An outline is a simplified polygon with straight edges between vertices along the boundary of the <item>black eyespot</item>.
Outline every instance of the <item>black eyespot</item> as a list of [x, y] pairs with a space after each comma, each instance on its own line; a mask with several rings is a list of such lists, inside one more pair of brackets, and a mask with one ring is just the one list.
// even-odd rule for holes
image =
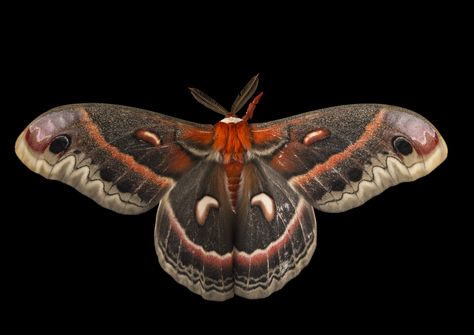
[[359, 181], [362, 178], [363, 172], [361, 169], [357, 168], [351, 168], [347, 173], [347, 175], [350, 181], [355, 182]]
[[413, 149], [412, 145], [404, 138], [402, 137], [396, 137], [393, 141], [393, 146], [396, 151], [401, 154], [406, 156], [412, 153]]
[[50, 152], [55, 153], [53, 154], [58, 154], [67, 150], [71, 143], [70, 137], [66, 135], [59, 135], [52, 141], [49, 147]]
[[346, 186], [346, 183], [341, 179], [335, 179], [331, 181], [331, 190], [334, 191], [339, 192], [344, 190]]
[[102, 168], [99, 173], [101, 178], [105, 181], [110, 182], [117, 178], [117, 172], [109, 168]]
[[133, 184], [130, 182], [126, 180], [120, 180], [116, 185], [117, 189], [121, 192], [126, 193], [130, 193], [134, 188]]

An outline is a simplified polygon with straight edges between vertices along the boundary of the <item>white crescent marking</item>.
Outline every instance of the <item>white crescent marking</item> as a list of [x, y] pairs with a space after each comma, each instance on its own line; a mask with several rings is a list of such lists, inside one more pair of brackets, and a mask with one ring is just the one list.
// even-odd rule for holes
[[262, 193], [260, 193], [256, 195], [251, 199], [251, 205], [254, 206], [258, 206], [260, 207], [265, 218], [268, 222], [272, 221], [275, 215], [275, 204], [272, 198], [267, 195], [268, 194]]
[[214, 198], [210, 196], [206, 195], [197, 202], [196, 207], [196, 219], [198, 223], [198, 224], [203, 225], [205, 222], [207, 218], [210, 208], [219, 208], [219, 204], [217, 200]]

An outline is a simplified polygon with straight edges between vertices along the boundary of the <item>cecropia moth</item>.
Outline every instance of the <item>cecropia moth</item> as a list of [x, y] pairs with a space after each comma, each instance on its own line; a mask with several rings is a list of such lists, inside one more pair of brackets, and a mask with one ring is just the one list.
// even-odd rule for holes
[[316, 247], [316, 221], [313, 207], [324, 212], [342, 212], [360, 205], [389, 187], [427, 175], [447, 157], [447, 146], [438, 131], [423, 117], [403, 108], [378, 104], [347, 105], [322, 109], [266, 123], [248, 123], [262, 94], [255, 96], [242, 119], [236, 115], [255, 93], [259, 81], [256, 75], [242, 90], [229, 111], [199, 90], [191, 88], [191, 93], [202, 104], [225, 117], [214, 125], [198, 124], [136, 108], [105, 104], [75, 104], [54, 108], [35, 119], [21, 134], [16, 143], [16, 154], [29, 169], [49, 179], [59, 180], [75, 188], [104, 207], [122, 214], [140, 214], [159, 204], [156, 220], [155, 244], [160, 264], [174, 279], [194, 292], [209, 300], [225, 300], [235, 295], [252, 299], [265, 297], [281, 288], [308, 264]]

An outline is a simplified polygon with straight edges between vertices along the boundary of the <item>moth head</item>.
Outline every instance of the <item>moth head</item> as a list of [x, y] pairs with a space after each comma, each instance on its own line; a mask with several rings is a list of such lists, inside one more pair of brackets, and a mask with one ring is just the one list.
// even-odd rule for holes
[[446, 159], [448, 150], [445, 142], [438, 130], [428, 121], [421, 116], [408, 110], [397, 107], [390, 107], [386, 109], [386, 122], [385, 134], [386, 142], [389, 146], [388, 150], [408, 168], [414, 179], [426, 174], [433, 170]]
[[79, 120], [80, 113], [73, 107], [64, 106], [56, 108], [43, 114], [30, 123], [17, 139], [15, 147], [17, 155], [23, 163], [36, 172], [41, 169], [43, 164], [39, 163], [40, 161], [46, 163], [51, 166], [67, 153], [72, 150], [77, 139], [77, 124]]

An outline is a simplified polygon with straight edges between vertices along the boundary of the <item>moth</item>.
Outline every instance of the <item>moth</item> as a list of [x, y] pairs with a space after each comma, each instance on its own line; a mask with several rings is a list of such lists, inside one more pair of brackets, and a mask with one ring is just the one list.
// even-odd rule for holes
[[163, 269], [178, 282], [205, 299], [223, 301], [236, 295], [250, 299], [264, 298], [280, 289], [309, 263], [316, 246], [316, 221], [313, 207], [324, 212], [342, 212], [358, 206], [395, 184], [415, 180], [433, 171], [447, 156], [447, 146], [439, 132], [423, 117], [404, 108], [378, 104], [361, 104], [330, 107], [266, 123], [249, 123], [262, 92], [248, 104], [246, 113], [241, 118], [236, 115], [255, 94], [259, 79], [256, 75], [243, 88], [229, 111], [200, 90], [191, 89], [191, 94], [203, 105], [225, 117], [214, 125], [198, 124], [137, 108], [106, 104], [76, 104], [57, 107], [39, 116], [19, 135], [15, 148], [17, 156], [31, 170], [49, 179], [58, 180], [73, 187], [102, 206], [122, 214], [140, 214], [158, 205], [155, 230], [155, 244], [159, 262]]

